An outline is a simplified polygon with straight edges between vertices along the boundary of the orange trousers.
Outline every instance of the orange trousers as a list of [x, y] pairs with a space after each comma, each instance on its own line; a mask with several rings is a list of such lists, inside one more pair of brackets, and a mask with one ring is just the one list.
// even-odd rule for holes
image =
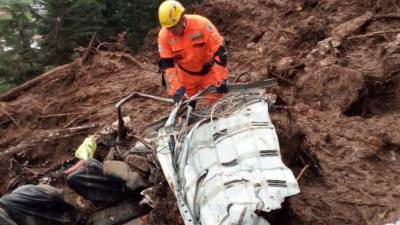
[[[198, 92], [211, 86], [219, 86], [221, 81], [227, 77], [227, 69], [218, 65], [214, 65], [210, 70], [208, 74], [201, 76], [191, 75], [179, 69], [178, 75], [183, 87], [185, 88], [186, 92], [189, 97], [194, 95], [198, 93]], [[204, 96], [207, 105], [213, 104], [216, 100], [223, 98], [224, 94], [220, 94], [213, 92], [215, 93], [209, 93]]]

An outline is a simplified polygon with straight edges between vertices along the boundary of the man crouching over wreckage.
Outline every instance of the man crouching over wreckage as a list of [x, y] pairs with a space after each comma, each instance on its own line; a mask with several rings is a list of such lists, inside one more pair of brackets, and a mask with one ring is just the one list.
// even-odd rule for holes
[[227, 63], [227, 53], [223, 43], [223, 38], [219, 33], [215, 26], [207, 19], [198, 15], [189, 15], [184, 13], [185, 9], [178, 1], [172, 0], [167, 0], [162, 3], [159, 8], [159, 20], [162, 27], [159, 33], [158, 42], [160, 57], [160, 70], [163, 74], [163, 85], [167, 87], [168, 94], [173, 97], [176, 104], [185, 96], [193, 96], [198, 92], [211, 86], [217, 86], [217, 93], [210, 93], [205, 96], [206, 102], [210, 104], [228, 92], [228, 84], [227, 79], [228, 71], [226, 67]]

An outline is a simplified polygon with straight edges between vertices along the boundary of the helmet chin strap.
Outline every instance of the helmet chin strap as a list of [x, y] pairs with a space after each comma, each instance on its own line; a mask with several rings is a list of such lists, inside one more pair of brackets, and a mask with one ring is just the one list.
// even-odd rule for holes
[[178, 33], [173, 34], [177, 36], [182, 36], [185, 32], [187, 25], [187, 21], [184, 15], [183, 14], [180, 20], [177, 25], [182, 27], [182, 32], [178, 34]]
[[187, 25], [187, 21], [184, 15], [182, 15], [182, 22], [183, 30], [181, 35], [183, 35], [185, 33]]

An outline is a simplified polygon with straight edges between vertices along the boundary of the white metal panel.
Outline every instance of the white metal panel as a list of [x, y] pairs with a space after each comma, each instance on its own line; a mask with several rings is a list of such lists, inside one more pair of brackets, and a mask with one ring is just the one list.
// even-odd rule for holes
[[[282, 162], [279, 144], [275, 129], [269, 117], [268, 104], [260, 98], [258, 98], [239, 108], [224, 118], [214, 119], [210, 122], [203, 122], [194, 127], [186, 137], [182, 146], [178, 162], [172, 163], [172, 157], [167, 157], [159, 153], [158, 155], [165, 174], [178, 199], [182, 204], [180, 205], [186, 224], [199, 223], [203, 225], [226, 224], [269, 224], [264, 219], [260, 218], [254, 213], [256, 210], [269, 211], [280, 208], [285, 198], [300, 192], [297, 182], [292, 173]], [[169, 147], [168, 138], [160, 141], [159, 150], [165, 151], [165, 146]], [[166, 130], [161, 130], [159, 136], [167, 136]], [[174, 170], [174, 164], [179, 166]], [[173, 121], [171, 118], [170, 125]]]

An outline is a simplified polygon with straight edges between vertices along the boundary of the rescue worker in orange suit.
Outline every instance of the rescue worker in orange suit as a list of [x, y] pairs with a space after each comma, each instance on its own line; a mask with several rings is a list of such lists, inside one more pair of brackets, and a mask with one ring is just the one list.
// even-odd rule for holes
[[159, 20], [162, 27], [159, 33], [158, 42], [160, 57], [160, 70], [163, 74], [163, 83], [167, 88], [168, 95], [172, 96], [175, 103], [179, 102], [186, 96], [193, 96], [201, 90], [213, 85], [217, 87], [217, 93], [210, 93], [205, 96], [206, 102], [209, 104], [222, 97], [224, 93], [228, 93], [228, 80], [227, 82], [228, 71], [226, 67], [227, 63], [227, 52], [224, 46], [223, 38], [219, 33], [216, 28], [207, 18], [197, 15], [184, 14], [185, 9], [178, 1], [172, 0], [167, 0], [162, 3], [159, 8]]

